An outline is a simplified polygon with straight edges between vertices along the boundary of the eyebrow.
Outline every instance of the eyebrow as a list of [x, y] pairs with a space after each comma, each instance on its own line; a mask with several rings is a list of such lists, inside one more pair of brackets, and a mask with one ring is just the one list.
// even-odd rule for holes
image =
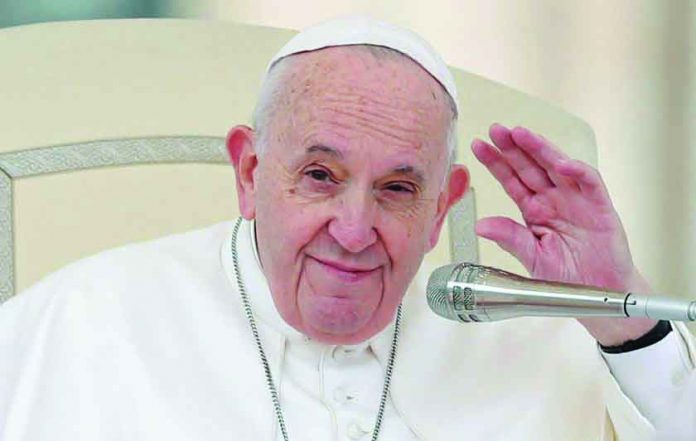
[[326, 153], [338, 159], [342, 159], [343, 155], [340, 151], [334, 148], [328, 146], [322, 145], [314, 145], [306, 149], [306, 153], [309, 154], [320, 152]]
[[412, 165], [401, 165], [393, 169], [393, 172], [399, 174], [410, 175], [420, 183], [425, 182], [425, 178], [423, 173], [419, 170], [415, 169]]

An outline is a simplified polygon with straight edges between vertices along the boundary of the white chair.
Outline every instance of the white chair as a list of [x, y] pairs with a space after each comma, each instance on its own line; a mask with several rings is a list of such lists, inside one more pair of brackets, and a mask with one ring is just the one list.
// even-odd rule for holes
[[[0, 29], [0, 149], [0, 302], [69, 262], [104, 249], [182, 231], [233, 218], [238, 214], [233, 171], [227, 161], [223, 140], [228, 128], [237, 123], [248, 123], [267, 60], [292, 35], [291, 31], [230, 23], [165, 19], [159, 20], [117, 20], [51, 23]], [[460, 94], [459, 159], [471, 168], [479, 214], [514, 214], [516, 209], [485, 170], [478, 165], [468, 149], [473, 136], [484, 136], [491, 122], [527, 126], [544, 134], [575, 157], [595, 164], [596, 152], [592, 130], [581, 120], [529, 96], [454, 68]], [[472, 229], [475, 218], [473, 194], [455, 208], [438, 247], [426, 257], [434, 262], [478, 259], [478, 245]], [[482, 258], [488, 264], [519, 270], [512, 259], [488, 243], [481, 247]]]

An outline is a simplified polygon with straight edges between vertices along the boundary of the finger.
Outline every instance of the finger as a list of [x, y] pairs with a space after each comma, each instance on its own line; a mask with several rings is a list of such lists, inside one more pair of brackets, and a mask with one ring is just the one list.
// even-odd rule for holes
[[556, 172], [561, 175], [573, 180], [578, 186], [583, 194], [595, 203], [611, 204], [611, 200], [605, 185], [598, 171], [589, 165], [581, 161], [569, 159], [571, 160], [560, 161], [556, 165]]
[[575, 184], [565, 178], [556, 174], [555, 169], [556, 164], [561, 161], [571, 159], [557, 147], [541, 136], [523, 127], [516, 127], [510, 131], [512, 140], [546, 171], [549, 178], [554, 184], [558, 186]]
[[533, 195], [532, 191], [526, 187], [513, 170], [508, 164], [499, 151], [489, 144], [479, 139], [475, 139], [472, 143], [472, 150], [477, 159], [485, 166], [502, 186], [505, 191], [513, 200], [517, 205], [521, 207], [527, 199]]
[[532, 268], [537, 244], [537, 239], [529, 229], [513, 220], [505, 217], [488, 217], [478, 221], [475, 228], [476, 234], [487, 239], [494, 241], [502, 248], [514, 256], [529, 270]]
[[535, 191], [540, 192], [554, 186], [546, 171], [513, 141], [510, 130], [499, 124], [493, 124], [489, 130], [489, 135], [494, 144], [497, 146], [510, 165], [526, 186]]

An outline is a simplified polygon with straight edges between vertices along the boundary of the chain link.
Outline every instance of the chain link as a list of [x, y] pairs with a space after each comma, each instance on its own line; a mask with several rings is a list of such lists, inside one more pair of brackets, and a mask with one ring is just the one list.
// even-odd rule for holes
[[[250, 301], [241, 278], [237, 249], [237, 242], [238, 232], [242, 222], [241, 216], [234, 225], [231, 247], [233, 266], [238, 288], [245, 313], [249, 323], [264, 370], [267, 387], [271, 396], [278, 424], [284, 441], [289, 441], [286, 425], [279, 400], [279, 396], [274, 384], [270, 367], [262, 345]], [[382, 424], [391, 381], [398, 344], [402, 312], [402, 308], [399, 304], [394, 327], [394, 334], [391, 345], [380, 402], [372, 435], [372, 441], [377, 441]]]

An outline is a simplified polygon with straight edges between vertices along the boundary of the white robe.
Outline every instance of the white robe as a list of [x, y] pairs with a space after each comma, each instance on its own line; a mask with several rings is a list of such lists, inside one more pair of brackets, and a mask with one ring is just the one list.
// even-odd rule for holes
[[657, 426], [657, 435], [654, 441], [692, 441], [696, 440], [696, 373], [692, 373], [686, 384], [682, 387], [681, 396], [673, 403], [672, 410], [669, 416], [663, 419]]
[[[273, 411], [255, 346], [240, 302], [229, 259], [231, 223], [105, 252], [66, 267], [0, 307], [0, 441], [72, 440], [274, 440], [278, 436]], [[437, 317], [426, 308], [424, 284], [430, 268], [423, 268], [404, 300], [404, 321], [392, 383], [390, 408], [399, 421], [386, 427], [381, 440], [399, 439], [395, 428], [404, 426], [419, 440], [476, 440], [563, 441], [611, 440], [615, 430], [622, 441], [650, 440], [654, 428], [619, 388], [599, 354], [594, 341], [576, 321], [563, 319], [521, 319], [466, 327]], [[249, 223], [243, 222], [239, 244], [243, 278], [253, 302], [271, 295], [254, 254]], [[273, 326], [273, 320], [257, 312], [262, 340], [275, 378], [280, 379], [289, 366], [284, 354], [289, 334]], [[382, 365], [386, 362], [392, 337], [389, 328], [368, 343], [371, 350]], [[331, 422], [308, 419], [295, 425], [290, 439], [306, 439], [302, 428]], [[683, 327], [678, 327], [686, 355], [693, 355]]]

